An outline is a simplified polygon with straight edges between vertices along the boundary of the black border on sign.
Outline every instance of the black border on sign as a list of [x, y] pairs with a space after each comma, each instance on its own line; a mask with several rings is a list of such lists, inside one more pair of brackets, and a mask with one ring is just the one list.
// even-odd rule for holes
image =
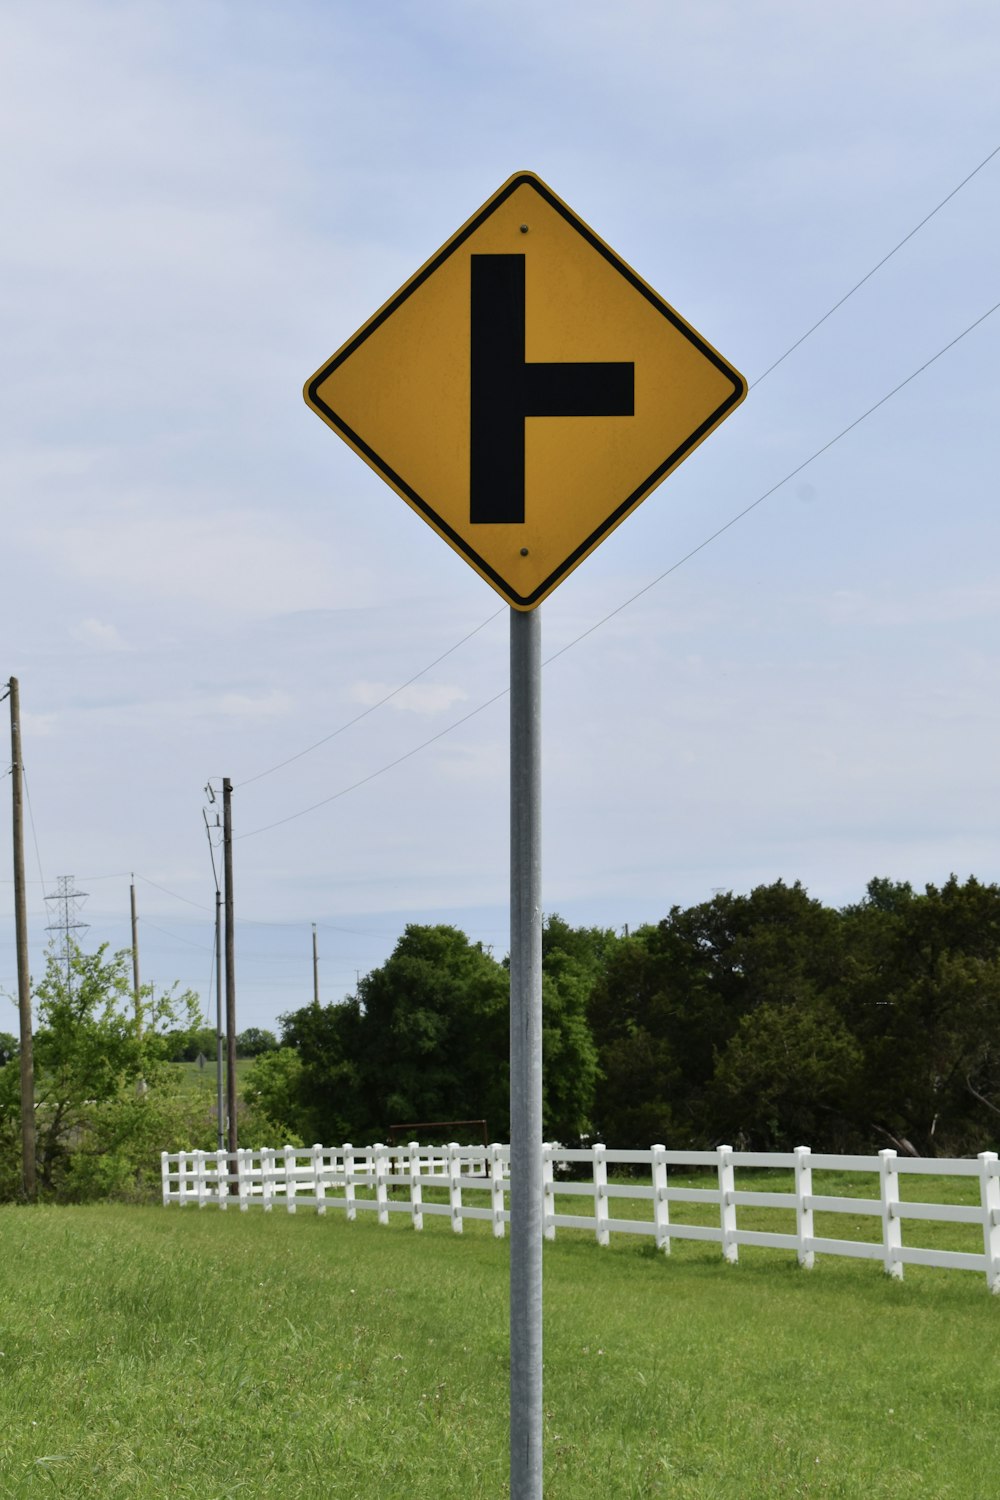
[[[745, 397], [748, 388], [743, 378], [727, 363], [566, 206], [532, 173], [516, 174], [430, 261], [311, 378], [306, 387], [306, 400], [367, 462], [489, 580], [515, 607], [531, 610], [603, 537]], [[320, 398], [317, 388], [435, 272], [519, 186], [529, 186], [557, 212], [734, 386], [731, 394], [558, 566], [530, 595], [520, 596], [432, 507]]]

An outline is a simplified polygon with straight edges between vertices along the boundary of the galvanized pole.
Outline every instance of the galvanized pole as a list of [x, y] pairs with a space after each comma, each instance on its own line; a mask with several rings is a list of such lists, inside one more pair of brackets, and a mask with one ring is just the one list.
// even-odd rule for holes
[[542, 1286], [543, 1196], [542, 1171], [541, 882], [540, 786], [541, 774], [541, 628], [539, 612], [510, 611], [510, 814], [511, 818], [510, 1013], [511, 1208], [510, 1213], [510, 1500], [542, 1500]]

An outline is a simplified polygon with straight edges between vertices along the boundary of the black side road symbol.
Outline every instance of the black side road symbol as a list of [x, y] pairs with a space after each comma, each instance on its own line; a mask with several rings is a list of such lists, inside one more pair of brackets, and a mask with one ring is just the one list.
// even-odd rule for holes
[[471, 255], [471, 435], [470, 522], [477, 524], [523, 524], [524, 516], [525, 418], [530, 417], [634, 416], [634, 363], [628, 362], [561, 363], [525, 361], [525, 256], [514, 254]]

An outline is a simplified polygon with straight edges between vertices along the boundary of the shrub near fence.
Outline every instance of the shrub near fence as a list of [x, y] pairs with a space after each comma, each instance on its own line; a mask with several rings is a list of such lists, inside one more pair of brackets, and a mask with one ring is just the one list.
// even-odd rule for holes
[[[608, 1245], [612, 1233], [651, 1236], [659, 1249], [669, 1252], [673, 1238], [717, 1243], [726, 1261], [737, 1263], [740, 1244], [794, 1250], [801, 1266], [812, 1267], [816, 1253], [880, 1260], [887, 1275], [900, 1279], [907, 1264], [984, 1272], [991, 1292], [1000, 1293], [1000, 1157], [985, 1151], [975, 1159], [929, 1159], [900, 1157], [891, 1149], [874, 1156], [830, 1155], [800, 1147], [790, 1153], [747, 1153], [722, 1146], [714, 1151], [669, 1151], [658, 1144], [645, 1151], [544, 1146], [545, 1238], [554, 1239], [559, 1228], [593, 1230], [599, 1245]], [[300, 1205], [324, 1213], [332, 1205], [354, 1220], [359, 1211], [375, 1212], [384, 1224], [392, 1212], [409, 1214], [414, 1228], [422, 1229], [425, 1214], [449, 1217], [453, 1231], [461, 1234], [464, 1220], [487, 1220], [498, 1238], [509, 1220], [510, 1156], [508, 1145], [435, 1147], [411, 1143], [406, 1147], [383, 1145], [240, 1150], [235, 1153], [194, 1151], [161, 1154], [163, 1204], [272, 1209], [277, 1202], [293, 1214]], [[980, 1226], [983, 1251], [919, 1248], [903, 1242], [903, 1220]], [[907, 1175], [976, 1179], [979, 1202], [968, 1205], [903, 1201], [900, 1178]], [[879, 1221], [882, 1235], [875, 1242], [816, 1235], [816, 1213], [866, 1216]], [[877, 1197], [839, 1196], [813, 1192], [813, 1171], [871, 1174], [878, 1182]], [[739, 1226], [739, 1208], [793, 1210], [796, 1232], [767, 1231]], [[784, 1170], [794, 1173], [793, 1192], [736, 1188], [737, 1169]], [[671, 1220], [670, 1204], [693, 1204], [712, 1209], [718, 1224], [696, 1224]], [[712, 1172], [716, 1182], [710, 1187], [670, 1186], [669, 1171], [680, 1167]], [[610, 1207], [621, 1199], [650, 1204], [650, 1218], [614, 1217]], [[586, 1200], [587, 1213], [557, 1212], [557, 1196]], [[609, 1166], [642, 1175], [647, 1181], [608, 1182]], [[556, 1180], [565, 1171], [577, 1176], [589, 1167], [589, 1180]]]

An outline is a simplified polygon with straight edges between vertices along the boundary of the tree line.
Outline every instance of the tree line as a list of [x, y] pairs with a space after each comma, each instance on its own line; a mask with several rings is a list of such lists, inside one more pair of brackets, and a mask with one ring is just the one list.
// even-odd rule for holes
[[[568, 1143], [598, 1139], [618, 1147], [710, 1147], [722, 1141], [764, 1151], [808, 1144], [819, 1150], [869, 1152], [890, 1145], [913, 1155], [962, 1155], [993, 1147], [1000, 1132], [1000, 886], [952, 878], [918, 893], [909, 884], [873, 879], [860, 902], [837, 909], [811, 898], [801, 883], [761, 885], [746, 895], [723, 893], [627, 934], [546, 917], [543, 934], [544, 1127], [546, 1138]], [[247, 1093], [260, 1112], [302, 1142], [388, 1139], [393, 1125], [485, 1118], [490, 1139], [508, 1138], [508, 966], [453, 926], [407, 926], [387, 961], [360, 981], [356, 994], [340, 1004], [307, 1005], [281, 1017], [280, 1047], [259, 1057], [248, 1079]]]
[[[670, 912], [659, 922], [624, 934], [547, 917], [543, 929], [544, 1132], [566, 1145], [598, 1139], [616, 1147], [710, 1147], [724, 1141], [748, 1148], [871, 1152], [887, 1145], [918, 1155], [962, 1155], [995, 1148], [1000, 1129], [1000, 886], [952, 877], [938, 889], [873, 879], [861, 901], [837, 910], [780, 881]], [[280, 1040], [257, 1028], [242, 1033], [242, 1053], [255, 1058], [242, 1083], [238, 1134], [243, 1145], [390, 1140], [394, 1127], [428, 1121], [485, 1120], [490, 1139], [508, 1138], [508, 967], [455, 927], [410, 925], [386, 960], [343, 1003], [306, 1006], [280, 1017]], [[41, 1196], [65, 1200], [147, 1196], [158, 1187], [159, 1151], [216, 1146], [213, 1090], [184, 1088], [172, 1059], [214, 1056], [215, 1035], [204, 1028], [196, 994], [142, 990], [135, 1004], [129, 952], [87, 954], [74, 947], [69, 958], [50, 950], [42, 979], [34, 985], [37, 1142]], [[0, 1200], [20, 1194], [20, 1096], [15, 1037], [0, 1033]]]

